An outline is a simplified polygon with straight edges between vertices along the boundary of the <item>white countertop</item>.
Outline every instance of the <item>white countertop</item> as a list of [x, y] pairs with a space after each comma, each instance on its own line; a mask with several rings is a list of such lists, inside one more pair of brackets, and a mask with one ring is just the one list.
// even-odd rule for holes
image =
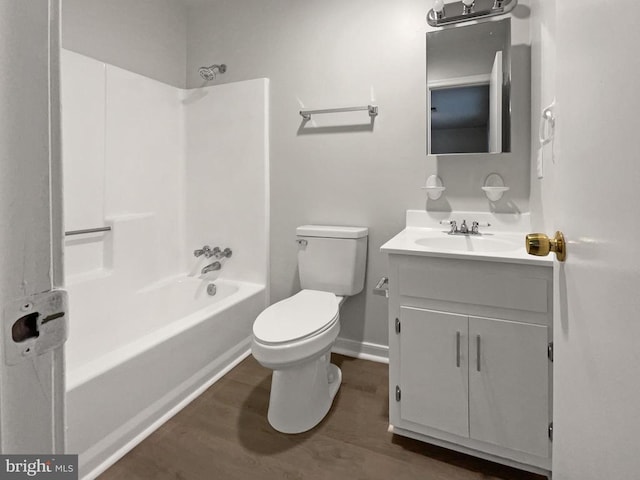
[[[439, 225], [430, 218], [427, 222], [424, 215], [417, 211], [407, 211], [407, 227], [383, 245], [380, 250], [388, 254], [397, 254], [498, 262], [524, 264], [553, 267], [553, 256], [539, 257], [527, 254], [525, 246], [525, 237], [528, 231], [518, 231], [514, 228], [495, 230], [488, 228], [481, 228], [481, 235], [448, 235], [448, 228]], [[475, 219], [473, 214], [464, 212], [469, 224]]]
[[542, 257], [532, 256], [526, 253], [524, 234], [504, 233], [479, 235], [487, 238], [491, 237], [515, 243], [520, 242], [522, 246], [518, 248], [495, 251], [465, 251], [432, 247], [416, 243], [416, 240], [427, 237], [431, 238], [436, 234], [440, 234], [444, 237], [447, 236], [447, 230], [438, 229], [408, 227], [395, 236], [383, 245], [380, 250], [385, 253], [392, 254], [418, 255], [423, 256], [476, 260], [537, 265], [542, 266], [553, 266], [553, 256]]

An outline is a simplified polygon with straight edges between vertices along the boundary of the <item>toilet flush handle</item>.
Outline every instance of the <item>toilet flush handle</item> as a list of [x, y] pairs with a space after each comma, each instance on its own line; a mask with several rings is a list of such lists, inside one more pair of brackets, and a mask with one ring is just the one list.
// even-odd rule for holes
[[306, 239], [297, 239], [296, 242], [299, 246], [304, 247], [306, 247], [308, 243]]

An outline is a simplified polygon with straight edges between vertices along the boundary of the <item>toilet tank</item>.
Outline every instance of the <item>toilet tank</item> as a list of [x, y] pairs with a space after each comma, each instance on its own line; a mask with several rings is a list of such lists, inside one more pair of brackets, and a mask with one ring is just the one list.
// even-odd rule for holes
[[350, 296], [361, 292], [364, 286], [366, 264], [368, 228], [364, 227], [308, 225], [297, 227], [296, 231], [298, 242], [298, 269], [302, 288], [330, 292], [340, 295]]

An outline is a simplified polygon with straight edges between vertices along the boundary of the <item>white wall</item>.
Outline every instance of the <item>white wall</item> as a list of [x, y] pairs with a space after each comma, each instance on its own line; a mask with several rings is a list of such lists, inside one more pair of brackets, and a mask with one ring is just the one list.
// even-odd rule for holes
[[[269, 213], [268, 184], [269, 173], [268, 154], [269, 83], [266, 78], [182, 92], [185, 113], [186, 183], [185, 199], [186, 225], [186, 249], [190, 252], [206, 245], [232, 248], [233, 256], [223, 261], [223, 270], [219, 273], [227, 278], [266, 284], [268, 263], [268, 218]], [[203, 258], [196, 265], [196, 271], [214, 260]], [[189, 257], [187, 264], [190, 269], [194, 267], [194, 257]]]
[[186, 10], [181, 0], [62, 0], [62, 47], [178, 87], [185, 87], [186, 49]]
[[532, 82], [531, 111], [531, 154], [532, 158], [531, 167], [531, 199], [532, 227], [537, 231], [547, 232], [553, 227], [553, 213], [554, 197], [553, 192], [555, 172], [554, 157], [554, 142], [543, 146], [539, 141], [540, 131], [540, 122], [543, 110], [554, 102], [555, 96], [555, 65], [556, 61], [555, 26], [555, 0], [533, 0], [531, 4], [531, 48], [532, 52], [531, 73]]
[[[201, 64], [226, 63], [229, 70], [215, 81], [221, 83], [268, 76], [271, 81], [271, 271], [272, 302], [290, 295], [299, 288], [296, 260], [295, 227], [307, 223], [361, 225], [370, 227], [368, 269], [366, 291], [346, 303], [342, 312], [342, 337], [387, 345], [387, 301], [370, 293], [372, 285], [387, 272], [387, 257], [378, 252], [380, 245], [403, 228], [405, 210], [427, 207], [426, 196], [420, 187], [429, 175], [438, 171], [448, 189], [441, 201], [427, 205], [432, 209], [528, 211], [529, 180], [529, 84], [528, 47], [520, 48], [521, 54], [514, 56], [514, 94], [522, 98], [514, 102], [515, 132], [514, 153], [501, 156], [477, 156], [453, 159], [426, 158], [425, 35], [428, 28], [424, 19], [430, 5], [420, 0], [310, 0], [303, 2], [292, 0], [220, 0], [210, 5], [192, 6], [188, 13], [188, 41], [187, 82], [191, 87], [203, 84], [196, 70]], [[321, 108], [366, 104], [371, 102], [380, 105], [380, 113], [371, 129], [366, 111], [348, 118], [359, 126], [343, 127], [346, 116], [321, 116], [302, 129], [299, 107]], [[479, 187], [490, 172], [499, 172], [512, 189], [500, 204], [491, 206]], [[527, 1], [522, 1], [512, 27], [513, 43], [525, 45], [529, 41]]]

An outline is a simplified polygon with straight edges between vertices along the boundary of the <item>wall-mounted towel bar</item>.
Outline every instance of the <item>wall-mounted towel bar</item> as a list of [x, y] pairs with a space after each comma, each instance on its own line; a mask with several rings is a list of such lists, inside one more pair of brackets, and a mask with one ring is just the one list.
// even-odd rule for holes
[[105, 226], [107, 227], [102, 227], [86, 229], [67, 231], [65, 232], [65, 236], [71, 236], [87, 234], [103, 232], [111, 231], [113, 229], [109, 226]]
[[337, 113], [349, 112], [360, 111], [368, 111], [370, 117], [374, 117], [378, 115], [378, 106], [370, 105], [365, 106], [349, 107], [315, 110], [302, 110], [298, 113], [306, 120], [310, 120], [312, 115], [316, 114]]

